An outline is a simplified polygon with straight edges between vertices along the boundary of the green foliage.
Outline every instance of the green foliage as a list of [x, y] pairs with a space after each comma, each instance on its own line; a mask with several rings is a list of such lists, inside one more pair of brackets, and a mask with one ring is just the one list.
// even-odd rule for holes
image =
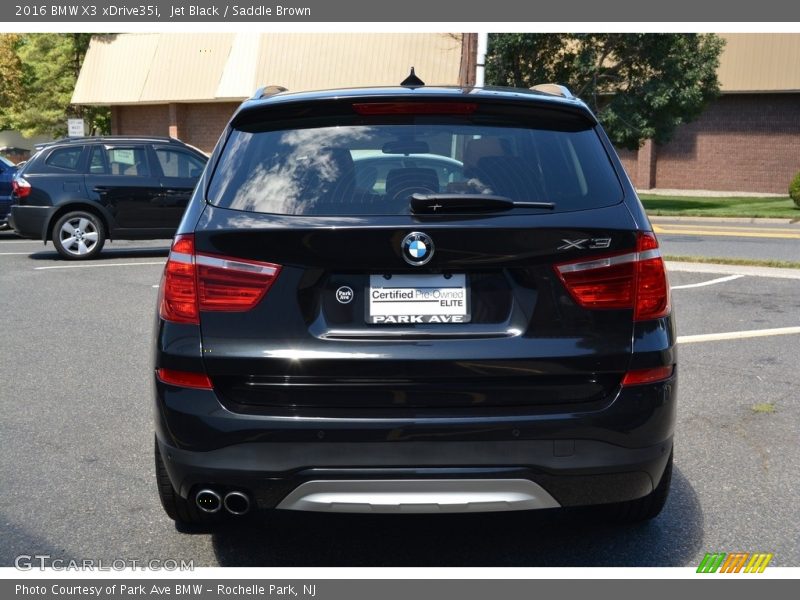
[[644, 193], [639, 195], [648, 215], [681, 216], [730, 217], [745, 218], [787, 218], [798, 219], [798, 209], [788, 197], [701, 197], [657, 195]]
[[[0, 114], [0, 127], [19, 130], [25, 136], [44, 135], [61, 136], [66, 133], [66, 122], [68, 118], [82, 118], [86, 121], [87, 133], [101, 133], [109, 131], [110, 113], [108, 107], [84, 107], [71, 105], [71, 97], [92, 35], [85, 33], [56, 34], [52, 33], [18, 35], [10, 34], [0, 35], [0, 62], [5, 62], [6, 57], [12, 62], [10, 83], [3, 82], [0, 86], [0, 98], [4, 100]], [[17, 91], [11, 96], [7, 90], [12, 87]]]
[[789, 194], [791, 198], [794, 202], [797, 207], [800, 208], [800, 173], [799, 171], [790, 183], [789, 188]]
[[9, 107], [18, 105], [21, 100], [22, 90], [22, 63], [17, 53], [17, 49], [21, 38], [16, 34], [0, 34], [0, 130], [10, 128], [10, 118], [7, 113]]
[[710, 100], [720, 94], [716, 72], [724, 41], [714, 34], [544, 34], [490, 34], [486, 79], [489, 84], [527, 87], [546, 82], [560, 83], [567, 86], [593, 109], [615, 145], [629, 149], [636, 149], [648, 138], [660, 143], [668, 141], [678, 125], [697, 118]]

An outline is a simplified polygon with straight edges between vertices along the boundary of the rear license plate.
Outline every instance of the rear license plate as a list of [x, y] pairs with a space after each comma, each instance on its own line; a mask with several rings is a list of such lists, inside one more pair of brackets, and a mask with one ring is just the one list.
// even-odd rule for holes
[[366, 319], [368, 323], [381, 324], [466, 323], [470, 322], [469, 299], [469, 292], [464, 274], [439, 275], [421, 274], [419, 275], [371, 275], [367, 295], [368, 299]]

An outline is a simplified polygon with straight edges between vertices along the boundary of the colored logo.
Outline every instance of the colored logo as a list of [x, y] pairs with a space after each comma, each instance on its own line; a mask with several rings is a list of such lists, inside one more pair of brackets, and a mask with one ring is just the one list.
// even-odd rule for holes
[[403, 256], [407, 263], [416, 266], [420, 266], [429, 262], [433, 255], [434, 250], [434, 246], [433, 242], [429, 236], [420, 232], [412, 232], [405, 237], [401, 244], [401, 249]]
[[347, 304], [351, 302], [354, 296], [354, 293], [352, 288], [348, 286], [340, 286], [336, 291], [336, 298], [339, 303], [343, 304]]
[[736, 552], [734, 553], [706, 553], [703, 559], [697, 569], [696, 573], [763, 573], [774, 556], [772, 553], [758, 553]]

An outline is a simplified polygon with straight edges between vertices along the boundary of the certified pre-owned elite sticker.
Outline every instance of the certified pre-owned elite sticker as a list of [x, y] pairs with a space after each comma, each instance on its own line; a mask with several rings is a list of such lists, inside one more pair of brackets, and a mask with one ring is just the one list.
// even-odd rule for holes
[[352, 288], [348, 286], [340, 286], [336, 291], [336, 298], [339, 303], [343, 304], [347, 304], [351, 302], [354, 296], [354, 293]]

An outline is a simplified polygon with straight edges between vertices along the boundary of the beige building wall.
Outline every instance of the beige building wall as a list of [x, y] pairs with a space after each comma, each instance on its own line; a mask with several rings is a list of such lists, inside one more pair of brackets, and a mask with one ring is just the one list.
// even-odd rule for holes
[[72, 98], [74, 104], [111, 105], [113, 134], [173, 136], [210, 153], [230, 117], [241, 101], [251, 96], [257, 88], [266, 85], [278, 85], [297, 91], [333, 88], [398, 84], [408, 75], [411, 65], [428, 84], [456, 85], [462, 75], [462, 34], [438, 33], [325, 34], [277, 33], [216, 33], [162, 34], [145, 33], [96, 36], [92, 41]]

